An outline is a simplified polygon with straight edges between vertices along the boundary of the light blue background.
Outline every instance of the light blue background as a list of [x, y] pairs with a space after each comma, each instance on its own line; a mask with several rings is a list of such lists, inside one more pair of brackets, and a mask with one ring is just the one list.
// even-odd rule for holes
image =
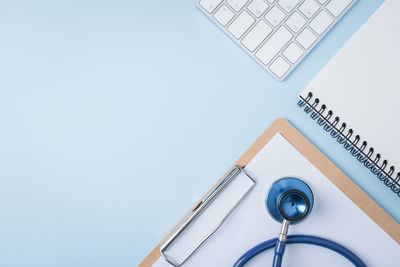
[[88, 1], [4, 1], [0, 5], [0, 266], [133, 266], [138, 264], [145, 256], [193, 205], [277, 117], [286, 117], [323, 152], [396, 218], [400, 220], [399, 200], [297, 107], [297, 95], [379, 5], [382, 1], [360, 0], [285, 82], [279, 83], [273, 79], [202, 14], [195, 6], [195, 1], [127, 1]]

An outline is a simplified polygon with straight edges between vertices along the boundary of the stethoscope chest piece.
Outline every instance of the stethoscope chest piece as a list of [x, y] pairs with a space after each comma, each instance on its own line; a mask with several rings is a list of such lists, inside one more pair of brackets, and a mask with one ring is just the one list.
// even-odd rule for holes
[[308, 185], [303, 181], [297, 178], [285, 177], [274, 182], [271, 186], [267, 195], [266, 202], [265, 200], [266, 207], [270, 215], [277, 221], [282, 223], [285, 219], [291, 223], [291, 224], [299, 222], [305, 218], [312, 210], [314, 199], [312, 191]]

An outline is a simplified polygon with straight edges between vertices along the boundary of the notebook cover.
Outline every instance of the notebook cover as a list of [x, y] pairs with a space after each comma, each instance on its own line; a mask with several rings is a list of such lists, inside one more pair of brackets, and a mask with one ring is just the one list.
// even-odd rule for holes
[[400, 86], [398, 80], [398, 64], [400, 60], [400, 37], [398, 33], [400, 26], [400, 1], [394, 0], [387, 0], [381, 6], [337, 54], [306, 87], [300, 95], [300, 106], [305, 107], [305, 111], [354, 155], [400, 197], [400, 143], [397, 136], [400, 131], [400, 124], [398, 118], [398, 101], [400, 97]]

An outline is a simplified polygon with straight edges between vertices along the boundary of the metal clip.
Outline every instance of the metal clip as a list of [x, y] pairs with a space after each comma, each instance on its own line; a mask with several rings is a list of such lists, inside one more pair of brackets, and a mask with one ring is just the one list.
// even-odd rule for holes
[[[192, 211], [191, 213], [185, 220], [170, 236], [160, 247], [160, 252], [166, 261], [176, 267], [180, 266], [214, 233], [215, 233], [226, 220], [233, 211], [239, 204], [253, 187], [255, 183], [254, 179], [249, 176], [243, 169], [243, 167], [235, 166], [214, 188]], [[165, 250], [187, 229], [190, 225], [210, 204], [229, 183], [236, 177], [241, 173], [243, 173], [249, 178], [250, 178], [253, 184], [245, 193], [235, 204], [229, 211], [227, 214], [217, 226], [180, 262], [177, 262], [170, 258], [165, 254]]]

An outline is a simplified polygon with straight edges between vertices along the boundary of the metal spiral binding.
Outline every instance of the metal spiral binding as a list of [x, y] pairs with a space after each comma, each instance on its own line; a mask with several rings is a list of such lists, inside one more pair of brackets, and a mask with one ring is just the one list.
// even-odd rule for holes
[[375, 175], [400, 198], [400, 172], [397, 171], [396, 178], [393, 178], [395, 170], [394, 166], [388, 166], [388, 162], [386, 159], [381, 161], [381, 155], [378, 153], [374, 153], [374, 147], [369, 147], [366, 141], [361, 141], [361, 137], [358, 135], [354, 135], [354, 131], [351, 128], [346, 131], [347, 126], [345, 122], [340, 123], [340, 118], [334, 115], [332, 109], [326, 112], [327, 108], [325, 104], [320, 105], [318, 97], [313, 99], [313, 95], [310, 91], [305, 99], [300, 95], [301, 100], [299, 100], [298, 105], [300, 108], [304, 108], [304, 112], [311, 115], [309, 116], [327, 132], [352, 155]]

